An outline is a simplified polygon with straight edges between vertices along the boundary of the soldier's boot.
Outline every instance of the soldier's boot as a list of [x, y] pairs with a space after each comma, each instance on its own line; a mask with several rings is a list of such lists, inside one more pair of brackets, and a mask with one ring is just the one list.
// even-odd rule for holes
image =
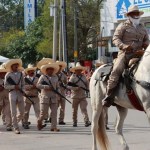
[[57, 128], [51, 128], [51, 131], [58, 132], [61, 130]]
[[91, 122], [90, 121], [86, 121], [85, 123], [85, 127], [87, 127], [91, 125]]
[[77, 127], [77, 122], [73, 122], [73, 127]]
[[107, 130], [111, 129], [106, 125], [105, 124], [105, 129]]
[[11, 125], [8, 125], [6, 128], [7, 131], [12, 131], [12, 129]]
[[24, 124], [24, 129], [29, 129], [29, 125], [28, 124]]
[[108, 107], [109, 107], [113, 104], [114, 100], [114, 87], [113, 89], [109, 89], [107, 90], [105, 98], [102, 100], [102, 105]]
[[67, 124], [63, 121], [59, 121], [59, 125], [65, 125]]
[[14, 130], [15, 134], [20, 134], [20, 132], [19, 128], [15, 128]]
[[43, 125], [41, 120], [38, 120], [37, 122], [37, 126], [38, 130], [40, 130], [46, 126], [45, 124]]

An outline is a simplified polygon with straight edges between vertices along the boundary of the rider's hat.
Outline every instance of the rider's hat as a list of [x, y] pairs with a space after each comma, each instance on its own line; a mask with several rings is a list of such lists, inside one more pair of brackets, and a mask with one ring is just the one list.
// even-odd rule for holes
[[126, 15], [124, 16], [128, 16], [130, 13], [135, 12], [139, 12], [139, 14], [140, 16], [144, 14], [144, 12], [139, 10], [138, 6], [134, 5], [133, 5], [128, 8], [128, 12], [124, 14]]

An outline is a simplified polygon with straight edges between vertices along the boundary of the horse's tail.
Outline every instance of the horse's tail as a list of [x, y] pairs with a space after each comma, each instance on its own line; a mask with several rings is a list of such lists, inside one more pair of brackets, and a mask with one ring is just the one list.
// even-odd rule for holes
[[105, 123], [104, 122], [103, 111], [102, 111], [99, 118], [98, 123], [99, 128], [98, 129], [97, 136], [97, 140], [99, 143], [102, 150], [109, 150], [110, 149], [110, 145], [107, 134], [106, 135]]

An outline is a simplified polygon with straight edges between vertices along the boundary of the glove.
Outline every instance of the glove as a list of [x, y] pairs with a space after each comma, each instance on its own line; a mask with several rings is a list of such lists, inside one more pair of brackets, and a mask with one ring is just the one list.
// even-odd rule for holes
[[133, 47], [129, 45], [125, 50], [125, 53], [129, 54], [133, 52]]

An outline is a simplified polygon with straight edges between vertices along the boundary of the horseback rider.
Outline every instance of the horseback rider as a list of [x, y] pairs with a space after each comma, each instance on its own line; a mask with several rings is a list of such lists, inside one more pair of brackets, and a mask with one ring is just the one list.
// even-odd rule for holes
[[120, 77], [124, 70], [128, 64], [128, 63], [131, 58], [135, 58], [137, 55], [138, 54], [143, 54], [145, 49], [146, 49], [149, 44], [149, 38], [146, 30], [142, 24], [140, 23], [141, 15], [145, 14], [144, 13], [144, 12], [139, 10], [138, 6], [131, 6], [130, 8], [129, 6], [128, 12], [125, 14], [128, 19], [117, 27], [113, 37], [113, 43], [120, 49], [116, 60], [114, 63], [112, 71], [109, 78], [108, 83], [106, 90], [106, 95], [104, 99], [102, 101], [103, 106], [105, 106], [109, 107], [113, 103], [113, 99], [114, 97], [113, 92], [116, 88]]

